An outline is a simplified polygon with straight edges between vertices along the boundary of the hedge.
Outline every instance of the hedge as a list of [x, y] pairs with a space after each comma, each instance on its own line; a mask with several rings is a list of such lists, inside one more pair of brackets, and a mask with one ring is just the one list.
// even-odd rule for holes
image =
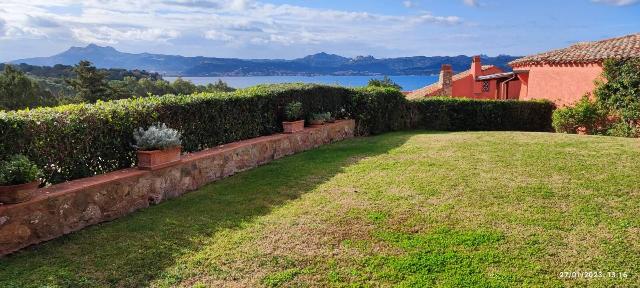
[[411, 102], [411, 108], [413, 116], [412, 128], [445, 131], [541, 131], [548, 132], [553, 131], [551, 118], [555, 107], [553, 103], [546, 101], [510, 101], [480, 100], [457, 98], [428, 98]]
[[388, 88], [368, 88], [350, 89], [341, 87], [306, 84], [288, 84], [284, 85], [263, 85], [228, 93], [210, 93], [182, 96], [169, 95], [120, 100], [93, 104], [79, 104], [19, 111], [0, 112], [0, 159], [9, 157], [14, 154], [25, 154], [43, 170], [46, 183], [58, 183], [134, 166], [135, 162], [135, 152], [132, 133], [136, 128], [149, 126], [155, 122], [162, 122], [180, 131], [183, 136], [183, 150], [187, 152], [197, 151], [222, 144], [279, 132], [284, 115], [284, 108], [290, 101], [301, 101], [306, 115], [319, 112], [331, 112], [340, 117], [348, 117], [356, 120], [357, 135], [369, 135], [410, 128], [438, 130], [503, 130], [550, 131], [552, 104], [541, 102], [476, 101], [449, 99], [433, 99], [417, 101], [407, 101], [399, 91]]
[[145, 127], [157, 122], [162, 122], [182, 132], [183, 138], [183, 150], [187, 152], [197, 151], [222, 144], [275, 133], [281, 130], [282, 110], [289, 101], [301, 101], [308, 113], [326, 111], [337, 113], [344, 107], [351, 90], [339, 87], [308, 85], [276, 85], [255, 87], [233, 93], [211, 93], [183, 96], [168, 95], [85, 104], [68, 105], [51, 108], [5, 112], [0, 112], [0, 158], [6, 158], [13, 154], [21, 153], [26, 155], [43, 169], [47, 183], [56, 183], [90, 176], [133, 166], [135, 162], [135, 152], [132, 133], [137, 127]]

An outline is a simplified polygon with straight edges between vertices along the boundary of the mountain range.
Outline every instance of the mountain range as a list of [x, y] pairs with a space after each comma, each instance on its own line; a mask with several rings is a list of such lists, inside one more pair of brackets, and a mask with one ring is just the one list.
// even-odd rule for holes
[[[16, 64], [24, 63], [41, 66], [53, 66], [57, 64], [72, 65], [82, 60], [91, 61], [97, 68], [122, 68], [131, 70], [137, 69], [157, 72], [166, 76], [294, 76], [333, 75], [433, 75], [439, 73], [442, 64], [452, 64], [454, 71], [463, 71], [469, 68], [471, 57], [463, 55], [457, 56], [421, 56], [379, 59], [372, 56], [361, 56], [350, 58], [332, 54], [320, 53], [292, 60], [278, 59], [251, 59], [221, 58], [197, 56], [197, 57], [143, 53], [138, 54], [121, 52], [112, 47], [105, 47], [91, 44], [85, 47], [72, 47], [66, 51], [49, 57], [40, 57], [15, 60], [9, 63]], [[519, 57], [504, 55], [492, 57], [482, 55], [483, 64], [496, 65], [506, 70], [510, 70], [507, 63]]]

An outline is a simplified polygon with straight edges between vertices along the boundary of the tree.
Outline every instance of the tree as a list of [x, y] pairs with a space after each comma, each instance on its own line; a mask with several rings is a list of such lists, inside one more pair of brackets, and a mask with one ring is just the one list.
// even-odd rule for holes
[[99, 70], [88, 61], [83, 60], [74, 66], [73, 70], [76, 75], [76, 79], [67, 80], [67, 83], [73, 87], [77, 96], [88, 102], [93, 103], [99, 100], [103, 100], [104, 101], [112, 99], [113, 94], [106, 81], [107, 76], [107, 72]]
[[178, 77], [172, 84], [173, 89], [175, 94], [180, 95], [189, 95], [198, 92], [198, 87], [190, 81], [186, 80], [184, 80], [180, 77]]
[[613, 118], [619, 118], [619, 122], [612, 131], [615, 136], [637, 136], [640, 132], [640, 58], [632, 58], [630, 59], [612, 59], [604, 61], [603, 70], [603, 78], [606, 80], [598, 83], [594, 93], [598, 102], [602, 105], [610, 110]]
[[51, 94], [50, 92], [41, 88], [37, 81], [31, 79], [23, 72], [14, 68], [12, 65], [4, 65], [3, 71], [0, 75], [0, 109], [13, 110], [27, 108], [33, 108], [41, 106], [46, 106], [55, 105], [57, 101]]
[[377, 79], [370, 79], [368, 82], [368, 86], [371, 87], [378, 87], [393, 88], [399, 90], [403, 89], [402, 88], [402, 87], [393, 81], [390, 77], [386, 76], [381, 80]]
[[220, 79], [218, 79], [218, 80], [215, 84], [211, 83], [207, 84], [205, 90], [208, 92], [220, 91], [223, 92], [232, 92], [236, 90], [236, 89], [231, 87], [226, 83]]

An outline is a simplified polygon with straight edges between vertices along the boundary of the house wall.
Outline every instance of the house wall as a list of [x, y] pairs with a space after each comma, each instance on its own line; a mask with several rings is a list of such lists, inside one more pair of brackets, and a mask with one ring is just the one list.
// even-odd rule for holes
[[507, 95], [507, 99], [514, 100], [518, 100], [520, 97], [520, 88], [522, 85], [521, 81], [516, 78], [517, 79], [510, 80], [508, 86], [509, 84], [508, 90], [509, 88]]
[[507, 99], [515, 100], [519, 99], [521, 91], [522, 82], [516, 78], [508, 83], [508, 92]]
[[[486, 99], [496, 99], [497, 93], [497, 87], [496, 80], [490, 80], [490, 88], [489, 92], [484, 92], [477, 94], [473, 93], [474, 80], [472, 75], [468, 75], [460, 79], [453, 81], [452, 97], [461, 98]], [[487, 75], [504, 72], [500, 68], [492, 67], [492, 68], [482, 71], [482, 76]]]
[[542, 65], [518, 67], [515, 69], [522, 70], [528, 70], [528, 81], [523, 81], [524, 85], [520, 96], [520, 100], [547, 99], [555, 103], [559, 106], [573, 105], [587, 93], [593, 92], [595, 86], [594, 81], [599, 78], [603, 70], [602, 65], [598, 64], [586, 64], [582, 65]]

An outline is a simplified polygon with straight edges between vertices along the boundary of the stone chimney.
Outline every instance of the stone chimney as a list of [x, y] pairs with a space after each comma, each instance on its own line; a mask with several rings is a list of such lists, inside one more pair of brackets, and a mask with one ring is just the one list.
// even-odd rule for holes
[[452, 96], [452, 85], [453, 85], [452, 81], [453, 73], [452, 66], [448, 64], [443, 64], [441, 68], [441, 70], [439, 78], [439, 84], [442, 88], [443, 92], [441, 96]]
[[471, 67], [470, 69], [473, 81], [473, 92], [474, 94], [478, 94], [482, 93], [482, 83], [478, 81], [477, 82], [477, 77], [482, 76], [482, 67], [481, 60], [480, 56], [474, 56], [472, 60]]

